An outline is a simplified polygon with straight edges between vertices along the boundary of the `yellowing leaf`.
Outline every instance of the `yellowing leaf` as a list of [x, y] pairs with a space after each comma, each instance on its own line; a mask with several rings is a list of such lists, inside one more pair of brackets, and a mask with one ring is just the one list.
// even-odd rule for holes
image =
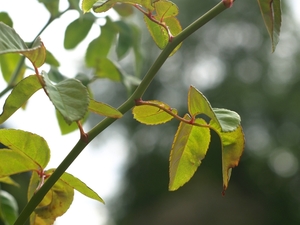
[[42, 87], [36, 75], [32, 75], [23, 79], [14, 87], [12, 91], [7, 98], [3, 107], [3, 111], [1, 115], [0, 116], [0, 125], [4, 122], [14, 113], [25, 104], [28, 99], [38, 90], [42, 88]]
[[[68, 185], [66, 185], [63, 181], [59, 179], [45, 196], [44, 199], [38, 206], [35, 210], [35, 218], [32, 219], [32, 221], [37, 221], [42, 224], [41, 222], [42, 220], [45, 225], [49, 225], [53, 224], [57, 217], [62, 216], [69, 208], [73, 200], [74, 193], [74, 189]], [[38, 224], [34, 222], [32, 225]]]
[[[175, 135], [170, 156], [169, 177], [170, 175], [169, 188], [170, 191], [176, 190], [190, 180], [201, 163], [201, 161], [205, 156], [209, 146], [210, 140], [210, 132], [209, 128], [201, 127], [181, 122]], [[203, 119], [196, 119], [194, 123], [201, 124], [207, 124]], [[187, 115], [185, 115], [184, 119], [192, 119]]]
[[277, 44], [278, 44], [280, 32], [281, 24], [281, 0], [258, 0], [258, 2], [264, 22], [270, 36], [272, 45], [272, 50], [274, 53]]
[[230, 179], [231, 171], [232, 168], [238, 165], [241, 156], [243, 152], [244, 146], [245, 145], [244, 136], [241, 125], [239, 125], [239, 127], [235, 130], [231, 132], [225, 132], [221, 133], [222, 149], [222, 160], [223, 182], [223, 193], [224, 195], [226, 188], [227, 190], [229, 179]]
[[179, 12], [177, 5], [170, 1], [164, 0], [160, 0], [153, 3], [155, 8], [156, 14], [160, 21], [161, 20], [165, 18], [172, 17], [173, 17], [177, 16]]
[[89, 108], [90, 111], [103, 116], [114, 118], [121, 118], [123, 116], [121, 112], [120, 112], [116, 109], [111, 106], [101, 102], [98, 102], [92, 99], [90, 99], [90, 103], [88, 108]]
[[173, 119], [173, 116], [166, 112], [167, 111], [171, 112], [171, 113], [176, 115], [177, 114], [177, 110], [172, 108], [168, 105], [164, 103], [159, 101], [154, 100], [152, 101], [146, 101], [144, 105], [135, 106], [133, 109], [132, 113], [133, 113], [135, 119], [140, 122], [147, 125], [155, 125], [165, 123]]

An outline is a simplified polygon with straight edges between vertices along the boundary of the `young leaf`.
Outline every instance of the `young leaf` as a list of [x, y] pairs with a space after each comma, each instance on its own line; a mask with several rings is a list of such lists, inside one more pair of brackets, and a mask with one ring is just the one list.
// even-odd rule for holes
[[[28, 132], [20, 130], [8, 129], [0, 129], [0, 142], [11, 150], [1, 150], [0, 153], [3, 151], [8, 151], [15, 152], [21, 155], [20, 157], [24, 157], [27, 158], [37, 165], [42, 169], [45, 168], [49, 161], [50, 157], [50, 150], [45, 140], [41, 137], [35, 134]], [[13, 163], [10, 167], [11, 167], [15, 164]], [[18, 161], [21, 163], [23, 161]], [[17, 159], [15, 163], [17, 163]], [[1, 159], [2, 161], [2, 156]]]
[[[59, 180], [63, 182], [67, 185], [71, 187], [79, 192], [84, 195], [90, 198], [98, 201], [102, 203], [104, 203], [103, 199], [95, 192], [91, 189], [83, 182], [69, 173], [65, 172], [60, 178]], [[51, 169], [47, 171], [48, 172], [46, 173], [51, 175], [54, 171], [56, 169]]]
[[[176, 190], [190, 180], [201, 163], [201, 161], [205, 156], [209, 146], [210, 140], [210, 132], [209, 128], [201, 127], [181, 122], [175, 135], [170, 156], [169, 176], [170, 176], [169, 186], [169, 190], [172, 191]], [[203, 119], [197, 118], [194, 123], [201, 124], [207, 124]], [[192, 119], [187, 115], [185, 115], [184, 119]]]
[[89, 107], [88, 108], [90, 111], [103, 116], [114, 118], [121, 118], [123, 116], [121, 112], [120, 112], [116, 109], [111, 106], [101, 102], [98, 102], [92, 99], [90, 99]]
[[224, 195], [226, 188], [227, 190], [229, 179], [230, 179], [231, 171], [232, 168], [238, 165], [241, 156], [243, 152], [245, 142], [244, 140], [244, 136], [241, 125], [239, 125], [234, 131], [230, 132], [222, 132], [220, 138], [221, 136], [222, 146], [222, 161], [223, 183], [223, 193]]
[[[50, 190], [46, 195], [42, 201], [35, 210], [35, 218], [32, 218], [33, 224], [42, 224], [49, 225], [53, 224], [57, 217], [62, 216], [69, 208], [73, 200], [74, 194], [74, 189], [59, 179]], [[38, 223], [38, 221], [42, 221], [44, 223]]]
[[279, 40], [281, 24], [281, 0], [258, 0], [258, 2], [261, 12], [264, 22], [268, 32], [271, 39], [272, 48], [272, 52], [274, 52]]
[[76, 47], [87, 35], [91, 28], [94, 22], [95, 18], [92, 14], [88, 13], [90, 14], [85, 14], [72, 22], [68, 25], [66, 31], [65, 30], [64, 47], [67, 49], [72, 49]]
[[0, 218], [4, 223], [6, 225], [13, 225], [18, 215], [18, 205], [14, 197], [9, 193], [5, 191], [1, 190], [0, 191]]
[[[94, 11], [98, 13], [104, 12], [108, 10], [113, 7], [116, 3], [126, 3], [134, 5], [139, 5], [145, 8], [150, 11], [153, 11], [154, 7], [153, 8], [152, 1], [154, 0], [98, 0], [93, 6]], [[82, 1], [84, 2], [86, 0]]]
[[[0, 64], [2, 75], [4, 79], [7, 83], [10, 82], [11, 78], [15, 71], [16, 67], [17, 63], [18, 64], [22, 57], [21, 55], [12, 53], [10, 53], [6, 54], [0, 55]], [[22, 79], [26, 69], [26, 65], [22, 65], [21, 69], [19, 71], [18, 78], [16, 82], [18, 82]]]
[[222, 130], [222, 132], [230, 132], [235, 130], [239, 126], [241, 121], [240, 117], [236, 112], [225, 109], [218, 109], [214, 108], [213, 110], [217, 118], [217, 119], [221, 126]]
[[89, 100], [87, 88], [79, 81], [75, 79], [67, 79], [62, 81], [55, 85], [51, 83], [46, 73], [42, 72], [46, 86], [46, 89], [50, 99], [56, 108], [62, 115], [67, 123], [70, 124], [75, 121], [78, 121], [82, 119], [87, 111], [89, 103]]
[[1, 115], [0, 116], [0, 125], [4, 122], [15, 112], [24, 104], [25, 104], [28, 99], [38, 90], [42, 87], [38, 79], [35, 75], [31, 75], [20, 81], [14, 88], [10, 94], [7, 98], [3, 107], [3, 111]]
[[144, 103], [146, 104], [136, 106], [134, 107], [132, 112], [134, 116], [134, 120], [135, 119], [141, 123], [148, 125], [155, 125], [165, 123], [173, 119], [173, 116], [166, 112], [167, 111], [168, 111], [174, 114], [177, 114], [177, 110], [172, 108], [168, 105], [160, 101], [154, 100], [152, 101], [148, 101]]

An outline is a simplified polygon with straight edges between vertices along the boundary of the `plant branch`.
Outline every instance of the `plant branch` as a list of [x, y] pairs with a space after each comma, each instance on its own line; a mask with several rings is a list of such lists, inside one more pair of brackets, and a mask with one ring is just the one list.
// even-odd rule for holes
[[[205, 24], [225, 10], [226, 8], [222, 1], [213, 8], [185, 29], [168, 44], [155, 61], [145, 76], [140, 84], [135, 91], [118, 109], [122, 113], [124, 114], [132, 108], [135, 104], [135, 100], [141, 98], [155, 76], [164, 63], [168, 58], [172, 51], [184, 40], [196, 31]], [[118, 119], [112, 118], [105, 118], [87, 133], [88, 137], [88, 142], [83, 141], [85, 140], [80, 139], [74, 147], [54, 172], [47, 180], [44, 184], [33, 196], [29, 201], [14, 224], [15, 225], [23, 225], [37, 206], [41, 202], [43, 198], [51, 188], [61, 176], [73, 162], [88, 144], [92, 140], [115, 121]]]

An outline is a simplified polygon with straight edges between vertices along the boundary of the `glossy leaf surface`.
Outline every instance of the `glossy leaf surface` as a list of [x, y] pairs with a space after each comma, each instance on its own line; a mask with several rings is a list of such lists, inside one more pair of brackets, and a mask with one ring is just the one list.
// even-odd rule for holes
[[48, 93], [49, 97], [56, 108], [62, 115], [67, 123], [70, 124], [75, 121], [78, 121], [82, 119], [87, 111], [89, 103], [89, 100], [87, 88], [79, 81], [75, 79], [67, 79], [62, 81], [55, 85], [51, 83], [46, 73], [43, 73], [46, 86], [46, 89]]
[[168, 105], [160, 101], [154, 100], [152, 101], [144, 101], [145, 104], [136, 106], [134, 107], [132, 112], [134, 116], [134, 120], [135, 119], [140, 122], [147, 125], [155, 125], [165, 123], [173, 119], [173, 118], [174, 117], [165, 111], [169, 111], [174, 114], [177, 114], [177, 110], [172, 108]]
[[7, 98], [3, 107], [3, 111], [1, 115], [0, 116], [0, 124], [1, 124], [7, 120], [10, 116], [26, 103], [27, 100], [37, 91], [42, 88], [42, 87], [38, 79], [35, 75], [31, 75], [22, 80], [14, 87], [12, 91]]
[[236, 130], [238, 126], [239, 126], [241, 121], [240, 117], [236, 112], [225, 109], [218, 109], [214, 108], [213, 110], [217, 118], [217, 119], [221, 126], [222, 132], [230, 132]]
[[3, 190], [0, 190], [0, 218], [4, 223], [6, 225], [13, 225], [18, 215], [18, 205], [14, 197], [9, 193]]
[[109, 105], [102, 102], [98, 102], [92, 99], [91, 98], [90, 103], [88, 109], [92, 112], [93, 112], [100, 115], [113, 118], [121, 118], [123, 116], [121, 112], [120, 112], [116, 109]]
[[[205, 156], [209, 146], [210, 140], [210, 132], [209, 128], [201, 127], [181, 122], [175, 135], [170, 155], [170, 159], [169, 176], [170, 176], [169, 189], [170, 191], [176, 190], [190, 180], [194, 174], [201, 163], [201, 161]], [[207, 124], [203, 119], [196, 119], [194, 123], [201, 124]], [[185, 115], [184, 119], [192, 119], [187, 115]]]
[[274, 52], [279, 40], [281, 25], [281, 0], [258, 0], [258, 2], [261, 12], [264, 22], [270, 37], [271, 38], [272, 50]]

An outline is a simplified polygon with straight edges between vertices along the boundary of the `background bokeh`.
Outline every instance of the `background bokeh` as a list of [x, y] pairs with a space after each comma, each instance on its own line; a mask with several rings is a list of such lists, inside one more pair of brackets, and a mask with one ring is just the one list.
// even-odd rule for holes
[[[118, 155], [117, 150], [114, 158], [122, 157], [122, 167], [117, 171], [123, 180], [117, 182], [117, 188], [110, 197], [106, 199], [108, 214], [105, 225], [195, 225], [199, 224], [214, 225], [240, 224], [247, 225], [280, 225], [284, 224], [295, 225], [300, 223], [300, 177], [299, 173], [300, 113], [300, 73], [300, 38], [299, 25], [291, 15], [291, 7], [283, 1], [283, 21], [280, 41], [275, 53], [271, 54], [271, 44], [256, 1], [251, 1], [235, 1], [234, 6], [220, 15], [186, 40], [179, 51], [166, 62], [144, 96], [144, 100], [157, 99], [163, 101], [176, 108], [181, 115], [187, 112], [187, 95], [189, 86], [193, 85], [207, 97], [213, 107], [234, 110], [241, 115], [246, 141], [245, 151], [238, 167], [233, 170], [226, 196], [222, 197], [221, 151], [219, 139], [216, 134], [212, 133], [212, 141], [207, 155], [193, 178], [185, 186], [174, 192], [168, 192], [168, 159], [172, 143], [178, 124], [175, 120], [159, 126], [146, 126], [134, 121], [129, 112], [90, 144], [92, 154], [98, 155], [99, 145], [103, 145], [110, 140], [119, 142], [122, 136], [123, 154]], [[121, 84], [105, 80], [99, 80], [91, 85], [95, 98], [117, 107], [126, 99], [126, 91]], [[186, 1], [174, 1], [180, 9], [179, 19], [184, 28], [218, 2], [214, 0], [206, 1], [184, 0]], [[156, 47], [143, 24], [143, 20], [140, 14], [131, 18], [142, 30], [142, 47], [144, 59], [142, 73], [144, 74], [160, 52]], [[20, 190], [3, 184], [1, 187], [8, 190], [18, 197], [20, 208], [26, 203], [26, 196]], [[130, 55], [119, 63], [128, 73], [132, 72], [132, 61]], [[28, 181], [28, 173], [14, 177], [25, 187]], [[88, 71], [79, 59], [72, 70]], [[90, 127], [99, 121], [99, 117], [92, 115], [86, 126]], [[100, 182], [101, 177], [97, 172], [94, 177], [99, 175]]]

